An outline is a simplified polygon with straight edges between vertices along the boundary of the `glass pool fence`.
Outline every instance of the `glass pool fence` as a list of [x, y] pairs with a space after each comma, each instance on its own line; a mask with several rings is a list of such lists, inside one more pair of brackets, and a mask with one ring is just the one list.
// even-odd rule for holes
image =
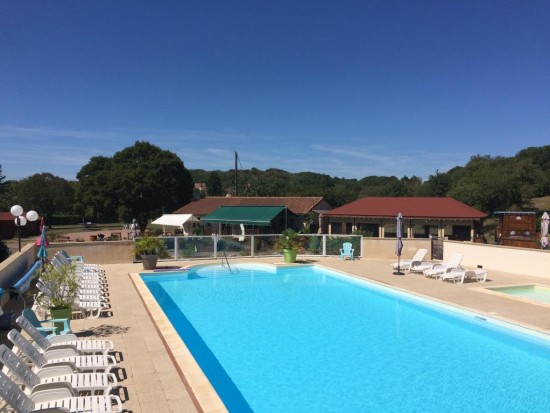
[[[223, 257], [224, 253], [228, 258], [243, 257], [282, 256], [282, 252], [276, 251], [275, 246], [280, 235], [271, 234], [267, 235], [244, 235], [182, 236], [158, 237], [163, 240], [169, 257], [162, 258], [166, 260], [193, 259], [214, 259]], [[351, 242], [354, 250], [354, 257], [362, 257], [363, 239], [361, 235], [333, 235], [311, 234], [299, 234], [303, 239], [304, 249], [299, 252], [299, 256], [340, 256], [340, 250], [344, 242]]]

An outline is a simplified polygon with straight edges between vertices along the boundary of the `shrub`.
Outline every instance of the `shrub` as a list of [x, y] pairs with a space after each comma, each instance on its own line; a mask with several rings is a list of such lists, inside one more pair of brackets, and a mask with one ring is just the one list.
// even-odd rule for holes
[[66, 264], [58, 267], [48, 264], [40, 274], [40, 280], [44, 286], [42, 295], [37, 296], [37, 300], [40, 305], [45, 308], [64, 308], [71, 307], [75, 302], [79, 292], [79, 280], [76, 274], [74, 265], [70, 264]]
[[5, 260], [9, 257], [10, 253], [10, 251], [6, 243], [2, 240], [0, 240], [0, 262], [1, 262]]

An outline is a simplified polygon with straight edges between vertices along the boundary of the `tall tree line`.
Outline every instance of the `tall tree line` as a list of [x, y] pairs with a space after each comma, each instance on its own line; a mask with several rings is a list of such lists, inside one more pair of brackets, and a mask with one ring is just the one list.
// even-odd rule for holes
[[[358, 180], [334, 177], [324, 174], [308, 172], [291, 173], [278, 169], [259, 170], [255, 168], [239, 171], [237, 194], [241, 196], [322, 196], [332, 205], [336, 207], [367, 196], [450, 196], [473, 207], [489, 213], [512, 208], [531, 209], [530, 199], [550, 195], [550, 145], [541, 147], [532, 147], [522, 150], [513, 157], [494, 157], [483, 155], [474, 155], [465, 166], [457, 166], [446, 172], [435, 171], [426, 181], [417, 176], [399, 178], [394, 176], [368, 176]], [[208, 195], [219, 196], [234, 195], [234, 170], [222, 171], [191, 170], [195, 182], [206, 182]], [[210, 185], [213, 179], [216, 186]]]
[[[164, 213], [170, 213], [192, 200], [194, 182], [206, 182], [208, 195], [219, 196], [234, 195], [234, 170], [187, 170], [178, 155], [146, 142], [136, 142], [133, 146], [126, 148], [110, 157], [93, 157], [77, 174], [77, 181], [69, 181], [46, 172], [15, 181], [6, 181], [0, 164], [0, 210], [6, 211], [16, 203], [35, 209], [43, 216], [75, 214], [91, 221], [106, 222], [139, 220], [144, 227], [149, 219]], [[472, 156], [467, 165], [455, 167], [446, 172], [435, 171], [426, 181], [418, 177], [368, 176], [361, 179], [346, 179], [313, 172], [292, 173], [274, 168], [263, 171], [255, 168], [239, 171], [237, 194], [241, 196], [322, 196], [334, 207], [368, 196], [450, 196], [473, 207], [489, 213], [499, 210], [532, 209], [530, 199], [550, 195], [550, 145], [541, 147], [530, 147], [519, 152], [513, 157]]]

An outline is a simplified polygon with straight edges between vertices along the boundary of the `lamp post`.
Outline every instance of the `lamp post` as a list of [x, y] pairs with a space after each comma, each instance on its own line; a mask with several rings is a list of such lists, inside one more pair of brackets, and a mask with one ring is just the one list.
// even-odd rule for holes
[[28, 211], [25, 218], [23, 215], [23, 208], [19, 205], [13, 205], [10, 210], [11, 214], [15, 217], [14, 223], [18, 228], [19, 252], [21, 252], [21, 227], [26, 225], [27, 221], [36, 221], [38, 218], [38, 213], [33, 210]]

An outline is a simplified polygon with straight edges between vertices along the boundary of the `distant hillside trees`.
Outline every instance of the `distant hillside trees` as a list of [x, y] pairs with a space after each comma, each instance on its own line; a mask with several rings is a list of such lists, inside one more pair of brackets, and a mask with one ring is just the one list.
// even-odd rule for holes
[[[187, 170], [179, 156], [146, 142], [137, 142], [132, 146], [116, 153], [113, 157], [94, 157], [77, 173], [78, 182], [70, 182], [48, 173], [37, 174], [19, 181], [6, 181], [0, 166], [0, 208], [5, 211], [16, 202], [32, 207], [42, 214], [79, 214], [89, 220], [104, 222], [139, 220], [142, 227], [151, 219], [163, 213], [170, 213], [193, 199], [193, 182], [205, 182], [208, 195], [215, 196], [235, 195], [235, 171]], [[323, 196], [334, 208], [366, 196], [449, 196], [488, 213], [498, 210], [533, 209], [531, 199], [550, 195], [550, 145], [547, 146], [527, 148], [510, 157], [474, 155], [466, 165], [454, 167], [446, 172], [436, 171], [424, 181], [420, 177], [368, 176], [360, 179], [332, 177], [325, 174], [310, 172], [291, 173], [273, 167], [264, 171], [255, 168], [238, 171], [237, 196]], [[76, 192], [76, 202], [72, 194]]]
[[149, 219], [153, 219], [164, 213], [170, 213], [193, 199], [193, 182], [190, 172], [185, 168], [182, 160], [175, 154], [146, 142], [139, 142], [114, 154], [113, 158], [105, 157], [93, 157], [77, 174], [79, 185], [77, 193], [78, 207], [87, 218], [102, 222], [117, 221], [129, 222], [135, 218], [142, 229], [146, 228]]
[[[437, 171], [424, 182], [420, 177], [368, 176], [359, 180], [333, 177], [323, 174], [309, 172], [291, 173], [277, 169], [259, 170], [255, 168], [238, 172], [238, 196], [322, 196], [334, 207], [342, 205], [366, 196], [450, 196], [471, 206], [489, 213], [512, 208], [531, 209], [530, 199], [550, 195], [550, 146], [523, 149], [515, 157], [497, 157], [474, 155], [465, 166], [457, 166], [446, 172]], [[196, 176], [206, 183], [209, 175], [214, 173], [220, 177], [224, 194], [234, 194], [234, 171], [212, 171], [191, 171], [196, 182]]]

